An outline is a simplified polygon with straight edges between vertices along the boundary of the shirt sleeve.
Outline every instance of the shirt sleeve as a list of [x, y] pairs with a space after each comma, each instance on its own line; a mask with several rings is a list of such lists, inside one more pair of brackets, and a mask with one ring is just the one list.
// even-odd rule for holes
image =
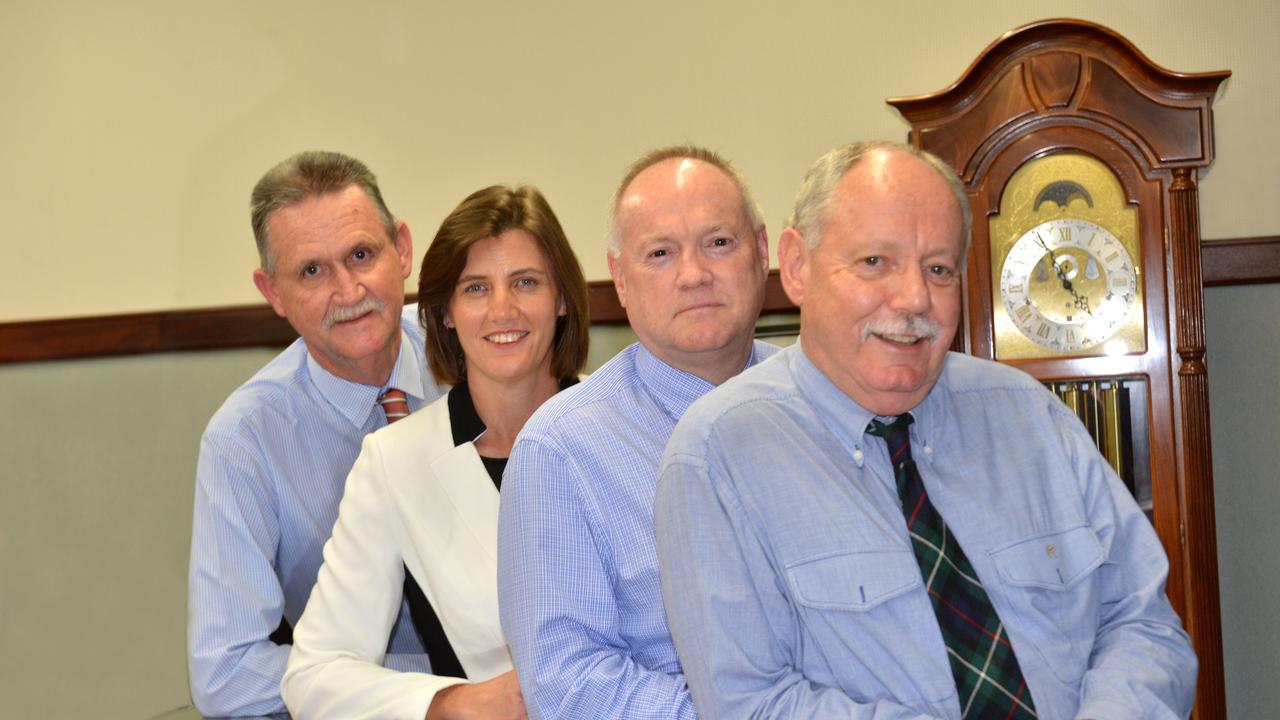
[[412, 672], [403, 672], [383, 667], [388, 636], [400, 610], [404, 577], [398, 516], [391, 502], [376, 436], [368, 436], [348, 478], [333, 533], [324, 550], [324, 561], [304, 613], [294, 632], [294, 644], [280, 689], [293, 716], [319, 720], [400, 717], [423, 718], [436, 692], [465, 680]]
[[649, 670], [633, 657], [620, 630], [619, 616], [627, 610], [618, 606], [611, 579], [611, 551], [601, 523], [577, 490], [578, 482], [591, 482], [568, 457], [543, 439], [521, 438], [514, 449], [503, 481], [499, 528], [499, 611], [531, 718], [695, 718], [683, 675]]
[[206, 434], [201, 444], [197, 468], [188, 592], [188, 659], [190, 685], [194, 704], [206, 716], [260, 715], [284, 711], [278, 688], [290, 649], [270, 641], [268, 636], [280, 625], [285, 599], [273, 564], [280, 536], [274, 498], [265, 485], [268, 475], [259, 455], [240, 442]]
[[1169, 563], [1155, 531], [1124, 485], [1099, 453], [1073, 416], [1063, 424], [1064, 441], [1075, 460], [1090, 522], [1107, 552], [1099, 571], [1101, 592], [1099, 625], [1088, 667], [1081, 684], [1081, 703], [1077, 717], [1105, 720], [1138, 717], [1161, 719], [1188, 718], [1193, 704], [1198, 665], [1190, 640], [1165, 594]]
[[703, 453], [675, 453], [669, 455], [661, 470], [655, 504], [655, 524], [663, 596], [669, 624], [696, 707], [701, 716], [715, 718], [837, 718], [853, 720], [930, 720], [916, 711], [890, 702], [858, 703], [837, 688], [813, 683], [797, 670], [797, 639], [802, 635], [797, 615], [782, 591], [765, 547], [726, 478], [727, 470]]

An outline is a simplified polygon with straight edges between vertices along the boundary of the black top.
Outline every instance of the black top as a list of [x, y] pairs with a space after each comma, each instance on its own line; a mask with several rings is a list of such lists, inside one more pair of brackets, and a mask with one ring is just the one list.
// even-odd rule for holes
[[[432, 673], [436, 675], [467, 678], [464, 671], [444, 632], [438, 617], [419, 585], [405, 566], [404, 596], [408, 604], [412, 622], [426, 650], [430, 663]], [[447, 398], [452, 436], [455, 446], [474, 441], [487, 429], [475, 409], [465, 378], [448, 393]], [[503, 472], [507, 463], [507, 458], [493, 458], [481, 456], [481, 461], [494, 484], [500, 491]], [[560, 390], [576, 384], [579, 380], [575, 379], [560, 382]]]

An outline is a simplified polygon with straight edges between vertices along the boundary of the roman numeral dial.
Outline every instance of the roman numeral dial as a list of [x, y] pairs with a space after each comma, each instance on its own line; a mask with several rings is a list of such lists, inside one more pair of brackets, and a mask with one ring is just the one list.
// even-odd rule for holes
[[1076, 352], [1097, 346], [1110, 338], [1134, 309], [1138, 279], [1133, 260], [1124, 245], [1107, 229], [1086, 220], [1064, 218], [1047, 221], [1030, 229], [1017, 239], [1006, 256], [1000, 274], [1000, 295], [1008, 315], [1020, 333], [1041, 347], [1060, 352]]

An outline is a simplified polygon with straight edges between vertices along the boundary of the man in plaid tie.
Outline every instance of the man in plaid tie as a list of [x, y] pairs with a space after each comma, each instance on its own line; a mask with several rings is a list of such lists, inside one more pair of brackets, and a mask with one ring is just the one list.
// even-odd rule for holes
[[687, 410], [666, 449], [654, 508], [662, 589], [668, 620], [696, 707], [706, 717], [1050, 719], [1185, 718], [1191, 710], [1197, 666], [1190, 642], [1164, 593], [1168, 562], [1149, 522], [1069, 409], [1028, 375], [998, 364], [948, 352], [962, 313], [961, 285], [971, 220], [964, 187], [945, 163], [912, 147], [887, 143], [856, 143], [831, 150], [808, 171], [778, 250], [783, 287], [801, 310], [800, 342], [711, 392]]

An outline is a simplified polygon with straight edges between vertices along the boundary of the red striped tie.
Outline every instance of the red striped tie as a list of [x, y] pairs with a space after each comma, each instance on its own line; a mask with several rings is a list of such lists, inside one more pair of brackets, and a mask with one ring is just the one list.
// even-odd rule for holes
[[406, 417], [409, 413], [409, 409], [405, 392], [394, 388], [390, 388], [380, 396], [377, 401], [381, 405], [386, 417], [388, 425]]

